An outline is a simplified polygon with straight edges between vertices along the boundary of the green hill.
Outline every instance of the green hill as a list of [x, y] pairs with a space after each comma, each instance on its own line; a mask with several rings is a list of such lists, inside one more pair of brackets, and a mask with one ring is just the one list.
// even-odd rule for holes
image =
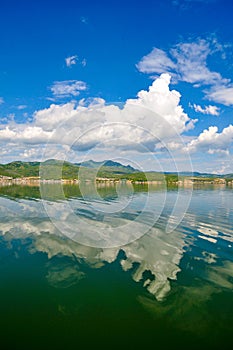
[[78, 177], [80, 167], [81, 165], [82, 172], [81, 170], [82, 178], [89, 179], [93, 179], [93, 176], [104, 177], [112, 177], [119, 176], [124, 174], [128, 174], [138, 171], [129, 165], [125, 166], [120, 163], [115, 162], [108, 160], [109, 161], [99, 162], [89, 161], [81, 164], [77, 163], [70, 163], [70, 162], [53, 159], [50, 159], [43, 162], [30, 162], [16, 161], [6, 164], [0, 164], [0, 176], [7, 176], [15, 178], [30, 177], [39, 177], [49, 179], [58, 179], [62, 178], [67, 179], [77, 179]]
[[39, 176], [39, 172], [40, 162], [29, 162], [16, 161], [6, 164], [1, 164], [0, 167], [0, 175], [12, 177], [14, 178], [19, 177]]
[[233, 174], [218, 175], [203, 173], [190, 173], [184, 172], [179, 174], [170, 172], [163, 174], [153, 171], [141, 172], [129, 165], [122, 165], [121, 163], [109, 160], [101, 162], [96, 162], [91, 160], [81, 163], [73, 163], [65, 161], [53, 159], [50, 159], [43, 162], [28, 162], [16, 161], [6, 164], [0, 164], [0, 176], [6, 176], [14, 178], [31, 177], [40, 177], [43, 179], [68, 179], [95, 180], [96, 177], [102, 178], [121, 179], [129, 180], [133, 182], [138, 181], [164, 181], [173, 183], [178, 181], [178, 179], [189, 178], [195, 176], [195, 181], [211, 181], [219, 178], [228, 181], [233, 180]]

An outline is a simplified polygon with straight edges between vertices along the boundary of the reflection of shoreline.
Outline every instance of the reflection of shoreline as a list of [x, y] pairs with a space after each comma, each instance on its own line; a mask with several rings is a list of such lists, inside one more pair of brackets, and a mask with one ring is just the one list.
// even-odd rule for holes
[[[19, 178], [1, 177], [0, 175], [0, 185], [22, 184], [31, 185], [31, 184], [40, 186], [39, 185], [44, 183], [48, 183], [55, 184], [53, 183], [75, 184], [83, 183], [114, 184], [118, 183], [129, 184], [150, 184], [163, 185], [164, 181], [157, 180], [145, 181], [141, 181], [124, 179], [112, 178], [96, 177], [94, 181], [93, 181], [89, 179], [80, 180], [76, 179], [41, 179], [38, 177], [27, 177]], [[179, 182], [175, 182], [173, 183], [177, 183]]]
[[194, 178], [190, 177], [186, 178], [176, 181], [168, 181], [166, 182], [158, 180], [146, 181], [141, 181], [125, 179], [109, 178], [102, 178], [98, 177], [93, 181], [89, 180], [67, 179], [41, 179], [38, 177], [11, 178], [6, 176], [0, 176], [0, 186], [22, 185], [23, 186], [39, 186], [42, 184], [58, 184], [77, 185], [81, 183], [91, 184], [95, 183], [99, 186], [109, 186], [118, 184], [139, 185], [152, 185], [159, 186], [163, 185], [181, 187], [187, 188], [200, 186], [205, 185], [211, 185], [225, 187], [227, 186], [232, 187], [233, 185], [233, 180], [228, 180], [221, 178], [215, 178], [211, 179], [203, 178]]

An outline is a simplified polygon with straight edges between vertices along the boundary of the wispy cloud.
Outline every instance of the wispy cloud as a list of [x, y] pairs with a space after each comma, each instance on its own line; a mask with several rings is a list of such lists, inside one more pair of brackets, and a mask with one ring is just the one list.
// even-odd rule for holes
[[209, 100], [212, 100], [216, 102], [221, 103], [228, 106], [233, 105], [233, 84], [229, 84], [225, 86], [217, 86], [213, 88], [209, 91], [207, 92], [207, 96]]
[[84, 68], [87, 64], [87, 60], [84, 58], [81, 62], [81, 63]]
[[53, 84], [50, 88], [55, 98], [62, 98], [72, 96], [77, 96], [79, 95], [81, 91], [83, 91], [87, 90], [87, 85], [85, 82], [76, 80], [68, 80], [64, 81], [55, 81]]
[[177, 76], [175, 77], [179, 80], [194, 84], [211, 85], [224, 82], [224, 83], [229, 81], [223, 78], [220, 73], [212, 71], [208, 68], [207, 63], [207, 58], [214, 52], [215, 48], [211, 47], [212, 43], [204, 39], [200, 39], [195, 42], [187, 43], [180, 43], [170, 50], [170, 54], [171, 54], [176, 63], [176, 70]]
[[211, 71], [207, 66], [207, 58], [213, 53], [221, 49], [216, 47], [216, 42], [214, 43], [204, 39], [198, 39], [197, 41], [177, 44], [167, 52], [158, 48], [154, 48], [150, 53], [142, 58], [140, 62], [136, 65], [140, 72], [147, 73], [155, 73], [160, 74], [164, 72], [169, 72], [175, 80], [188, 82], [193, 84], [210, 85], [220, 82], [229, 82], [229, 80], [225, 79], [217, 72]]
[[198, 38], [196, 41], [179, 43], [166, 52], [166, 51], [155, 47], [151, 52], [142, 58], [136, 66], [140, 72], [151, 74], [159, 74], [168, 72], [172, 77], [174, 82], [183, 81], [191, 84], [195, 87], [205, 87], [204, 93], [208, 99], [228, 105], [233, 104], [233, 85], [231, 85], [231, 80], [223, 77], [219, 72], [213, 71], [208, 67], [208, 58], [214, 54], [219, 53], [222, 59], [226, 59], [225, 52], [225, 46], [220, 44], [213, 35], [210, 39], [202, 39]]
[[84, 16], [81, 16], [80, 19], [81, 23], [86, 24], [88, 24], [88, 18]]
[[75, 65], [77, 64], [78, 56], [76, 55], [72, 55], [74, 56], [70, 56], [66, 58], [65, 57], [65, 62], [67, 67], [72, 67], [70, 66]]
[[205, 5], [208, 4], [213, 3], [217, 0], [172, 0], [172, 5], [176, 6], [177, 7], [181, 10], [187, 10], [191, 7], [196, 4], [200, 6], [201, 4]]
[[81, 58], [77, 55], [72, 55], [74, 56], [70, 56], [66, 58], [65, 57], [65, 62], [67, 67], [70, 68], [73, 66], [78, 65], [76, 64], [83, 66], [81, 67], [85, 67], [87, 65], [87, 61], [86, 58]]
[[176, 65], [168, 56], [165, 51], [162, 50], [158, 48], [154, 48], [149, 54], [143, 57], [141, 61], [137, 64], [137, 67], [140, 72], [147, 73], [161, 73], [170, 72], [176, 69]]
[[18, 110], [22, 110], [27, 108], [27, 105], [18, 105], [17, 108]]
[[0, 97], [0, 105], [4, 103], [4, 101], [3, 97]]
[[199, 105], [195, 104], [189, 104], [189, 106], [195, 110], [197, 112], [204, 114], [218, 116], [219, 114], [220, 108], [216, 106], [211, 105], [207, 106], [204, 107], [204, 108]]

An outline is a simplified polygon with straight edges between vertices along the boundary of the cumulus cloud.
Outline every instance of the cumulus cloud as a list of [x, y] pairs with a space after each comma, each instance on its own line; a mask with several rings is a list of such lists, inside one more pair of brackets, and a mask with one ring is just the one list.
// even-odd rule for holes
[[173, 47], [167, 52], [159, 48], [155, 48], [148, 54], [142, 58], [136, 66], [140, 72], [152, 74], [160, 74], [164, 72], [168, 72], [173, 77], [173, 81], [176, 82], [181, 81], [189, 83], [196, 87], [204, 86], [210, 89], [205, 91], [207, 98], [227, 105], [232, 104], [232, 86], [229, 86], [230, 82], [230, 79], [223, 78], [219, 72], [212, 71], [208, 66], [208, 59], [217, 52], [221, 53], [221, 57], [224, 58], [224, 46], [219, 43], [216, 38], [206, 39], [200, 39], [200, 38], [192, 42], [183, 42], [179, 43]]
[[220, 108], [216, 106], [211, 105], [207, 106], [204, 107], [204, 108], [199, 105], [195, 104], [191, 105], [190, 103], [190, 107], [194, 109], [197, 112], [201, 112], [199, 113], [205, 114], [217, 116], [219, 115], [219, 112]]
[[50, 89], [55, 97], [58, 98], [62, 98], [72, 96], [77, 96], [79, 95], [81, 91], [85, 91], [87, 88], [87, 86], [85, 82], [76, 80], [67, 80], [65, 81], [55, 81], [53, 85], [50, 88]]
[[70, 56], [66, 58], [65, 57], [65, 62], [67, 67], [72, 67], [70, 66], [75, 65], [77, 64], [78, 56], [76, 55], [72, 55], [74, 56]]
[[45, 131], [41, 128], [34, 125], [35, 126], [25, 125], [19, 125], [15, 123], [14, 123], [10, 126], [6, 126], [6, 128], [1, 129], [0, 132], [0, 142], [6, 141], [14, 143], [37, 144], [45, 143], [49, 140], [47, 139], [52, 136], [52, 132], [47, 132]]
[[48, 131], [52, 131], [62, 122], [64, 123], [70, 119], [75, 115], [77, 114], [76, 110], [75, 109], [75, 104], [70, 102], [63, 105], [58, 105], [52, 104], [49, 108], [37, 111], [34, 114], [34, 125], [38, 127], [40, 127], [44, 130]]
[[15, 131], [10, 129], [9, 126], [6, 126], [6, 127], [0, 130], [0, 140], [3, 141], [11, 141], [16, 136], [16, 132]]
[[190, 152], [205, 151], [209, 153], [209, 154], [220, 153], [224, 153], [229, 154], [229, 151], [232, 146], [233, 136], [233, 125], [229, 125], [229, 126], [223, 129], [222, 132], [218, 132], [218, 127], [216, 126], [211, 126], [207, 129], [202, 132], [198, 137], [190, 142], [187, 146], [187, 150]]
[[[208, 129], [203, 131], [198, 137], [184, 136], [185, 132], [194, 126], [195, 122], [184, 111], [180, 103], [181, 94], [177, 91], [170, 89], [170, 74], [163, 74], [154, 81], [148, 89], [139, 91], [136, 98], [127, 100], [120, 109], [117, 105], [107, 104], [102, 98], [82, 99], [77, 103], [73, 102], [62, 104], [51, 104], [49, 108], [39, 110], [34, 113], [32, 121], [24, 124], [17, 124], [13, 119], [6, 124], [0, 125], [0, 135], [1, 151], [7, 150], [7, 159], [16, 158], [11, 155], [16, 154], [21, 158], [28, 158], [36, 159], [46, 150], [46, 158], [54, 157], [64, 159], [67, 153], [72, 156], [73, 161], [84, 152], [94, 152], [99, 155], [109, 152], [127, 154], [150, 153], [154, 153], [166, 160], [163, 155], [166, 148], [171, 152], [175, 152], [181, 160], [182, 152], [218, 154], [227, 154], [231, 151], [233, 136], [233, 128], [231, 124], [220, 132], [216, 126], [212, 126]], [[195, 108], [207, 112], [216, 112], [215, 106], [202, 107], [195, 104]]]
[[37, 144], [44, 143], [65, 145], [71, 147], [76, 150], [85, 151], [94, 147], [111, 147], [124, 150], [136, 150], [141, 152], [154, 151], [158, 143], [162, 141], [165, 142], [170, 139], [174, 139], [184, 132], [193, 127], [194, 121], [189, 118], [180, 104], [180, 96], [179, 92], [169, 89], [170, 77], [168, 74], [163, 74], [153, 82], [148, 91], [143, 90], [138, 93], [137, 98], [127, 100], [122, 109], [115, 105], [106, 105], [104, 100], [99, 98], [92, 99], [87, 106], [83, 98], [77, 106], [72, 102], [61, 105], [52, 104], [49, 108], [41, 110], [35, 112], [31, 123], [26, 125], [13, 123], [3, 127], [0, 131], [0, 141], [17, 142], [27, 144]]

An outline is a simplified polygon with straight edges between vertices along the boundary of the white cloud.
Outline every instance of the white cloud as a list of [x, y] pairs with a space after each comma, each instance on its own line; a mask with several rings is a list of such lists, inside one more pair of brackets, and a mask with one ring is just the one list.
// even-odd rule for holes
[[49, 108], [37, 111], [34, 114], [34, 125], [35, 125], [42, 128], [42, 129], [46, 131], [50, 131], [54, 130], [62, 121], [64, 123], [70, 119], [74, 116], [77, 116], [77, 111], [76, 111], [74, 103], [69, 102], [63, 105], [58, 105], [52, 104]]
[[190, 106], [192, 109], [193, 107], [196, 112], [199, 112], [203, 114], [213, 115], [218, 116], [219, 114], [219, 109], [220, 111], [219, 107], [211, 105], [207, 106], [204, 107], [204, 108], [199, 105], [195, 104], [191, 105], [190, 103]]
[[[180, 96], [179, 92], [169, 89], [170, 79], [169, 74], [163, 74], [153, 82], [148, 91], [143, 90], [138, 93], [137, 98], [127, 100], [123, 108], [113, 105], [106, 105], [103, 99], [93, 99], [87, 106], [82, 98], [77, 108], [73, 102], [62, 105], [58, 105], [52, 104], [49, 108], [38, 111], [34, 113], [33, 120], [30, 124], [20, 125], [13, 123], [3, 127], [0, 131], [0, 141], [17, 142], [24, 144], [40, 144], [48, 142], [53, 145], [57, 144], [70, 146], [77, 150], [84, 151], [94, 147], [101, 148], [111, 147], [124, 150], [136, 150], [142, 152], [154, 151], [156, 144], [162, 141], [166, 142], [169, 139], [174, 139], [194, 125], [193, 122], [187, 115], [180, 104]], [[64, 92], [62, 83], [62, 92], [59, 90], [60, 95]]]
[[75, 65], [77, 64], [78, 56], [76, 55], [72, 55], [74, 56], [70, 56], [66, 58], [65, 57], [66, 66], [68, 67], [72, 67], [70, 66]]
[[3, 117], [0, 117], [0, 123], [6, 123], [4, 124], [9, 123], [13, 121], [14, 121], [15, 115], [14, 113], [10, 113]]
[[3, 97], [0, 97], [0, 105], [4, 103], [4, 101]]
[[176, 66], [177, 78], [182, 81], [190, 83], [199, 83], [205, 85], [210, 85], [215, 84], [224, 80], [219, 73], [210, 70], [207, 66], [207, 57], [211, 55], [213, 51], [210, 44], [207, 40], [200, 39], [195, 42], [187, 43], [180, 43], [170, 50], [171, 55], [176, 62]]
[[84, 68], [87, 64], [87, 60], [84, 58], [81, 63]]
[[41, 128], [34, 125], [32, 126], [13, 123], [12, 122], [11, 126], [5, 126], [7, 127], [1, 129], [0, 132], [0, 142], [6, 142], [4, 141], [13, 142], [14, 144], [18, 143], [31, 144], [37, 144], [46, 143], [51, 135], [52, 137], [52, 132], [49, 132], [45, 131]]
[[4, 127], [6, 128], [0, 130], [0, 141], [8, 141], [12, 140], [16, 136], [16, 132], [15, 131], [10, 129], [9, 126]]
[[215, 88], [208, 92], [207, 91], [207, 96], [209, 99], [219, 103], [221, 103], [228, 106], [233, 105], [233, 87], [232, 85], [230, 86], [220, 86]]
[[176, 45], [167, 52], [155, 47], [151, 52], [142, 58], [136, 66], [140, 72], [152, 74], [160, 74], [167, 71], [172, 77], [174, 82], [183, 81], [191, 84], [195, 87], [207, 86], [209, 90], [204, 91], [208, 99], [228, 105], [233, 104], [233, 88], [230, 84], [230, 79], [223, 78], [219, 72], [213, 71], [208, 67], [208, 60], [213, 54], [220, 53], [223, 60], [225, 57], [225, 47], [219, 43], [215, 37], [207, 39], [198, 39], [192, 42], [182, 42]]
[[[19, 154], [21, 159], [30, 159], [34, 157], [38, 157], [39, 156], [38, 151], [38, 149], [36, 148], [31, 148], [29, 149], [25, 149]], [[41, 150], [39, 150], [40, 152], [41, 154]]]
[[[169, 89], [170, 79], [169, 74], [162, 74], [159, 78], [155, 80], [149, 88], [149, 91], [145, 91], [143, 90], [138, 93], [138, 98], [131, 100], [127, 100], [126, 104], [123, 110], [127, 112], [128, 108], [132, 105], [146, 108], [156, 113], [164, 119], [170, 126], [175, 128], [177, 133], [180, 134], [189, 128], [190, 126], [189, 122], [191, 122], [189, 118], [186, 113], [185, 114], [181, 105], [179, 105], [181, 96], [178, 91]], [[146, 127], [156, 133], [160, 128], [158, 124], [154, 129], [153, 124], [153, 119], [149, 118], [147, 125], [147, 118], [140, 116], [139, 120], [141, 125]], [[166, 130], [165, 134], [170, 132]], [[126, 116], [129, 121], [130, 117]]]
[[186, 10], [191, 9], [189, 8], [193, 6], [192, 5], [198, 4], [200, 7], [200, 4], [207, 4], [215, 2], [217, 0], [172, 0], [172, 4], [177, 7], [181, 10]]
[[190, 152], [205, 151], [209, 153], [209, 154], [220, 153], [224, 153], [228, 154], [231, 147], [232, 147], [233, 137], [233, 125], [229, 125], [229, 126], [223, 129], [222, 132], [218, 132], [218, 127], [216, 126], [211, 126], [207, 129], [202, 132], [198, 137], [190, 142], [187, 146], [187, 150]]
[[80, 16], [80, 21], [85, 24], [88, 24], [88, 18], [83, 16], [81, 18]]
[[[140, 159], [144, 159], [143, 153], [155, 153], [158, 158], [164, 164], [169, 161], [169, 170], [171, 170], [171, 162], [165, 153], [167, 147], [171, 153], [176, 154], [175, 165], [185, 164], [182, 159], [186, 152], [190, 152], [202, 155], [206, 153], [224, 155], [228, 154], [231, 150], [233, 138], [233, 128], [231, 124], [220, 132], [216, 126], [211, 126], [208, 130], [204, 130], [198, 137], [184, 136], [183, 133], [194, 126], [195, 120], [190, 119], [180, 104], [181, 95], [178, 91], [169, 89], [170, 79], [169, 74], [163, 74], [151, 84], [148, 90], [140, 90], [135, 99], [129, 99], [120, 108], [113, 104], [107, 105], [104, 100], [99, 98], [89, 99], [81, 99], [78, 104], [71, 102], [59, 105], [51, 104], [49, 108], [36, 111], [33, 116], [33, 120], [24, 124], [17, 124], [13, 119], [4, 125], [0, 125], [0, 137], [1, 149], [7, 149], [7, 155], [1, 155], [5, 159], [16, 159], [16, 155], [25, 158], [38, 159], [46, 148], [46, 157], [51, 157], [64, 159], [68, 153], [71, 161], [75, 161], [87, 152], [95, 152], [87, 157], [92, 158], [94, 154], [103, 159], [108, 153], [111, 159], [112, 154], [127, 155], [131, 159], [137, 154]], [[194, 105], [204, 111], [217, 111], [209, 106], [204, 107]], [[151, 166], [151, 164], [147, 164], [147, 168]]]
[[171, 60], [163, 50], [156, 48], [154, 48], [150, 53], [142, 58], [140, 62], [136, 65], [139, 71], [145, 73], [164, 73], [169, 72], [174, 69], [176, 68], [176, 67], [175, 63]]
[[175, 79], [178, 80], [194, 84], [198, 84], [211, 85], [220, 82], [228, 82], [228, 80], [222, 78], [220, 74], [210, 70], [207, 66], [207, 58], [218, 49], [216, 39], [215, 42], [202, 39], [198, 39], [197, 41], [184, 43], [180, 43], [170, 49], [169, 54], [159, 48], [155, 48], [147, 55], [143, 57], [137, 65], [138, 70], [145, 73], [157, 73], [170, 72]]
[[55, 81], [53, 85], [50, 88], [54, 96], [60, 98], [72, 96], [78, 96], [80, 93], [80, 91], [85, 91], [87, 88], [87, 86], [85, 82], [76, 80], [67, 80], [65, 81]]
[[18, 110], [22, 110], [27, 108], [27, 105], [18, 105], [17, 108]]

